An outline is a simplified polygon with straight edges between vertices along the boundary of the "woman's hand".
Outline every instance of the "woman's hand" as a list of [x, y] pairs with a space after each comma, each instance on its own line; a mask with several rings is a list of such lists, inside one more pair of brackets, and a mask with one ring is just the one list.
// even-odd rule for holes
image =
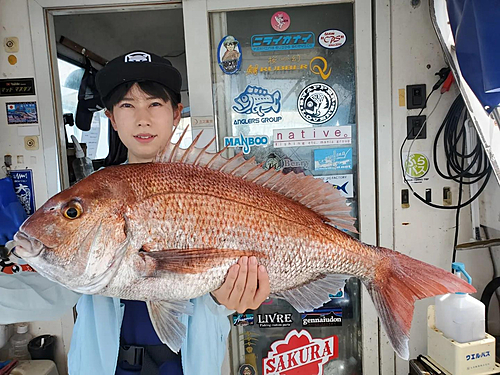
[[225, 281], [220, 288], [212, 292], [213, 297], [221, 304], [231, 310], [235, 310], [239, 313], [243, 313], [248, 309], [256, 309], [268, 298], [270, 291], [269, 278], [265, 267], [257, 264], [257, 258], [253, 256], [249, 258], [244, 255], [238, 262], [230, 268], [226, 277]]

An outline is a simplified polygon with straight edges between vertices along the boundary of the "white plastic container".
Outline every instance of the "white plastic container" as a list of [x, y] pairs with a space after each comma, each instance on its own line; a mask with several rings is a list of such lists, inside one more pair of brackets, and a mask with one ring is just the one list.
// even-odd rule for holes
[[[470, 342], [484, 339], [486, 337], [485, 326], [485, 307], [483, 303], [468, 294], [460, 293], [456, 293], [436, 297], [435, 302], [435, 327], [443, 333], [445, 337], [460, 343]], [[471, 279], [465, 270], [463, 263], [453, 263], [453, 269], [464, 274], [470, 283]]]
[[24, 324], [20, 324], [16, 326], [16, 333], [11, 337], [9, 341], [10, 345], [10, 352], [9, 356], [11, 359], [26, 360], [32, 359], [28, 350], [28, 342], [32, 339], [32, 335], [28, 333], [28, 324], [26, 323]]

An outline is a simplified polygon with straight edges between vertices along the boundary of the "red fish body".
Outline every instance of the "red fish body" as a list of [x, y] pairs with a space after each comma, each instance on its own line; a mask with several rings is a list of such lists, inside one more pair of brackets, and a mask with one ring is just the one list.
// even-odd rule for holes
[[299, 311], [307, 311], [320, 306], [329, 299], [328, 295], [351, 276], [359, 277], [369, 290], [395, 350], [403, 357], [408, 357], [408, 342], [414, 300], [450, 292], [473, 292], [474, 288], [452, 274], [393, 251], [364, 244], [329, 224], [355, 231], [345, 200], [334, 187], [310, 176], [265, 171], [238, 155], [229, 160], [195, 148], [181, 150], [171, 143], [155, 163], [110, 167], [95, 173], [74, 186], [53, 197], [24, 223], [16, 237], [19, 245], [16, 252], [43, 275], [78, 292], [147, 301], [153, 324], [160, 338], [175, 351], [183, 340], [182, 324], [172, 317], [189, 310], [187, 301], [217, 289], [223, 282], [229, 268], [242, 256], [256, 256], [268, 271], [272, 293], [286, 299]]

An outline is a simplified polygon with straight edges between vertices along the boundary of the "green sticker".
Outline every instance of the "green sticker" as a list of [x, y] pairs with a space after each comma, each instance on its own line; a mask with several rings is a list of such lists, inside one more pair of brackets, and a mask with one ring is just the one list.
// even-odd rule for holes
[[428, 173], [429, 169], [429, 160], [425, 155], [417, 153], [412, 153], [409, 157], [405, 158], [405, 174], [413, 178], [418, 178], [422, 177]]

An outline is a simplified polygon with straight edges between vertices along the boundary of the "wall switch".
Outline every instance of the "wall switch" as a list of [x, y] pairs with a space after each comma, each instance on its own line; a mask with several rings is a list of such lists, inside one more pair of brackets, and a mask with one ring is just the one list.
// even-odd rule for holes
[[407, 109], [423, 108], [425, 107], [426, 91], [426, 84], [419, 84], [417, 85], [407, 85], [406, 87]]
[[451, 206], [452, 204], [452, 196], [450, 187], [444, 187], [443, 190], [443, 205], [447, 206]]
[[414, 139], [426, 139], [426, 115], [420, 116], [407, 116], [407, 136], [409, 140]]
[[408, 208], [410, 207], [409, 200], [409, 190], [407, 189], [402, 189], [401, 192], [401, 204], [403, 208]]

